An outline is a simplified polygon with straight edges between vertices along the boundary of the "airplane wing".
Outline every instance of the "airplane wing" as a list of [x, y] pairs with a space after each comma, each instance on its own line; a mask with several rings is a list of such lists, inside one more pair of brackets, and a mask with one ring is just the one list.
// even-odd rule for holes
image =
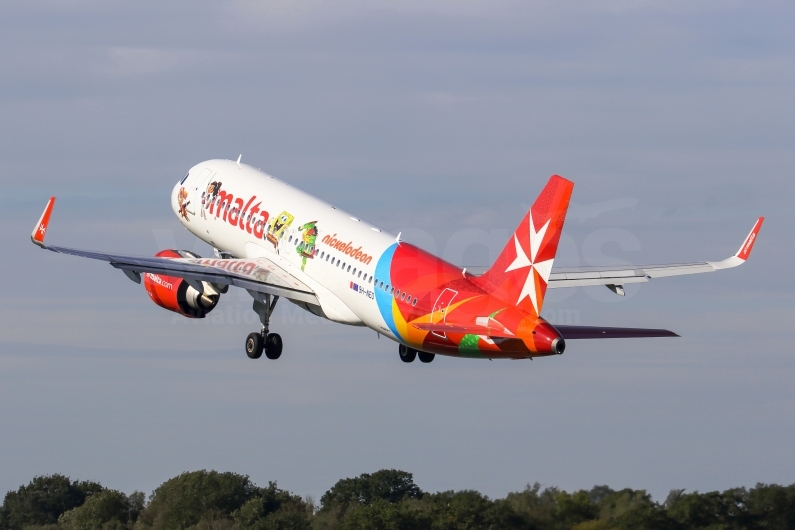
[[570, 268], [553, 269], [549, 277], [548, 288], [557, 288], [600, 285], [605, 285], [613, 291], [620, 295], [624, 295], [623, 285], [629, 283], [646, 282], [650, 279], [709, 272], [735, 267], [743, 264], [748, 259], [764, 219], [760, 217], [735, 255], [721, 261], [658, 265], [636, 266]]
[[143, 257], [99, 252], [65, 247], [45, 245], [44, 239], [56, 197], [51, 197], [31, 237], [32, 242], [42, 248], [55, 252], [104, 261], [121, 270], [132, 280], [140, 283], [142, 273], [161, 274], [185, 279], [199, 291], [203, 291], [200, 282], [204, 281], [222, 285], [232, 285], [256, 292], [274, 295], [298, 301], [320, 305], [312, 289], [267, 258], [245, 259], [184, 258]]

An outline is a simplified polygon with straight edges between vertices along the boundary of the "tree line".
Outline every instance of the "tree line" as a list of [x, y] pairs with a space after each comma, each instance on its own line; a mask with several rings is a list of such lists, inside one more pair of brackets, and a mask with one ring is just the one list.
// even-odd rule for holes
[[795, 484], [788, 486], [760, 484], [753, 488], [740, 488], [704, 493], [673, 490], [663, 503], [654, 502], [646, 490], [614, 490], [607, 486], [569, 492], [553, 487], [542, 488], [537, 483], [497, 500], [471, 490], [428, 493], [415, 484], [411, 473], [397, 470], [384, 470], [340, 480], [320, 498], [319, 503], [279, 488], [274, 481], [261, 488], [247, 477], [232, 472], [200, 471], [184, 473], [166, 481], [147, 496], [141, 492], [126, 494], [90, 481], [78, 481], [59, 474], [35, 477], [30, 483], [6, 494], [0, 509], [0, 530], [389, 530], [647, 530], [795, 530]]

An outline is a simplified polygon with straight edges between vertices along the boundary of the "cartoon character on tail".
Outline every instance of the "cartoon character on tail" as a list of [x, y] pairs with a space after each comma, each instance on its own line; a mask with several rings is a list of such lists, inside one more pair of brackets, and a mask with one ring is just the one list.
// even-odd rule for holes
[[308, 259], [313, 259], [315, 252], [315, 248], [318, 231], [316, 225], [317, 221], [311, 221], [300, 226], [298, 230], [302, 232], [302, 241], [296, 246], [296, 250], [302, 258], [301, 270], [304, 270]]

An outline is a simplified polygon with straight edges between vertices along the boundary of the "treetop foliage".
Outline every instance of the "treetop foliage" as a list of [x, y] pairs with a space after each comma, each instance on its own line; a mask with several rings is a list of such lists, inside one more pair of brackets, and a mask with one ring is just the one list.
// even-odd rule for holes
[[347, 506], [353, 503], [369, 505], [379, 498], [393, 504], [406, 499], [422, 497], [422, 491], [413, 481], [413, 474], [392, 469], [378, 471], [372, 474], [363, 474], [354, 478], [348, 478], [340, 480], [327, 492], [321, 498], [321, 503], [325, 509], [337, 506]]
[[474, 490], [423, 493], [408, 472], [387, 469], [339, 481], [321, 497], [321, 505], [279, 488], [275, 482], [259, 488], [245, 475], [204, 470], [182, 474], [163, 483], [147, 498], [141, 491], [128, 495], [93, 482], [73, 481], [63, 475], [36, 477], [28, 484], [6, 494], [0, 509], [0, 530], [415, 530], [787, 530], [795, 530], [795, 484], [788, 486], [759, 484], [752, 489], [740, 488], [704, 493], [673, 490], [663, 503], [657, 503], [643, 490], [614, 490], [604, 485], [572, 492], [533, 484], [502, 499], [492, 499]]

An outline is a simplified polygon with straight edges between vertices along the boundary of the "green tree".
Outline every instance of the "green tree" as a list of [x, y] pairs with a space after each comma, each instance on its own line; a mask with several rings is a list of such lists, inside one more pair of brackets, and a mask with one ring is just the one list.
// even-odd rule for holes
[[788, 486], [759, 484], [748, 492], [746, 503], [749, 518], [757, 522], [758, 527], [767, 530], [789, 530], [795, 528], [795, 484]]
[[229, 519], [230, 515], [241, 507], [258, 493], [258, 488], [245, 476], [229, 472], [222, 473], [204, 470], [194, 472], [184, 473], [163, 483], [153, 492], [149, 504], [139, 518], [137, 526], [144, 528], [149, 527], [160, 530], [181, 530], [199, 524], [203, 519], [212, 521]]
[[598, 503], [600, 519], [609, 522], [612, 526], [620, 528], [629, 528], [635, 530], [674, 530], [677, 526], [668, 516], [664, 508], [653, 501], [650, 495], [644, 490], [633, 490], [629, 488], [604, 496]]
[[701, 494], [697, 492], [687, 494], [677, 490], [671, 494], [666, 502], [668, 516], [683, 528], [692, 529], [746, 530], [753, 527], [753, 523], [745, 508], [745, 503], [748, 495], [746, 489], [742, 488], [727, 491], [722, 493], [716, 491]]
[[321, 503], [324, 510], [336, 506], [346, 506], [352, 503], [367, 505], [378, 499], [382, 499], [390, 503], [395, 503], [407, 498], [421, 498], [423, 493], [419, 487], [413, 482], [413, 474], [398, 470], [391, 469], [378, 471], [372, 474], [363, 474], [357, 477], [343, 479], [339, 481], [321, 497]]
[[433, 519], [432, 528], [436, 530], [450, 530], [525, 529], [532, 528], [521, 514], [516, 512], [511, 504], [504, 500], [494, 501], [476, 491], [465, 490], [456, 492], [450, 491], [433, 494], [426, 494], [421, 502], [427, 506], [427, 510]]
[[48, 525], [55, 524], [63, 513], [67, 511], [82, 505], [88, 497], [103, 490], [102, 486], [98, 483], [87, 481], [71, 481], [68, 477], [58, 474], [36, 477], [26, 486], [22, 486], [16, 491], [11, 491], [6, 494], [3, 504], [0, 508], [0, 530], [22, 530], [25, 526]]
[[232, 515], [240, 530], [307, 530], [312, 527], [310, 517], [313, 511], [313, 507], [299, 497], [285, 490], [278, 489], [276, 482], [270, 482], [267, 488], [262, 488], [237, 511]]
[[406, 501], [393, 503], [383, 499], [376, 499], [367, 505], [355, 505], [349, 512], [344, 520], [337, 526], [341, 530], [423, 530], [432, 528], [432, 516], [426, 511], [419, 509], [418, 505]]
[[613, 530], [617, 528], [606, 521], [600, 520], [589, 520], [591, 521], [586, 521], [573, 526], [571, 530]]
[[508, 494], [505, 501], [510, 504], [514, 511], [522, 516], [529, 528], [534, 529], [541, 529], [552, 528], [553, 523], [557, 510], [557, 496], [560, 491], [556, 488], [547, 488], [542, 491], [539, 482], [532, 485], [528, 484], [522, 492], [513, 492]]
[[115, 490], [107, 489], [88, 498], [84, 504], [62, 514], [58, 521], [58, 529], [69, 530], [113, 530], [126, 528], [128, 524], [134, 522], [133, 501], [124, 494]]
[[564, 491], [559, 492], [556, 496], [557, 508], [554, 516], [555, 524], [554, 528], [568, 529], [577, 524], [587, 521], [598, 519], [599, 515], [599, 508], [591, 502], [588, 492], [580, 490], [571, 494]]

